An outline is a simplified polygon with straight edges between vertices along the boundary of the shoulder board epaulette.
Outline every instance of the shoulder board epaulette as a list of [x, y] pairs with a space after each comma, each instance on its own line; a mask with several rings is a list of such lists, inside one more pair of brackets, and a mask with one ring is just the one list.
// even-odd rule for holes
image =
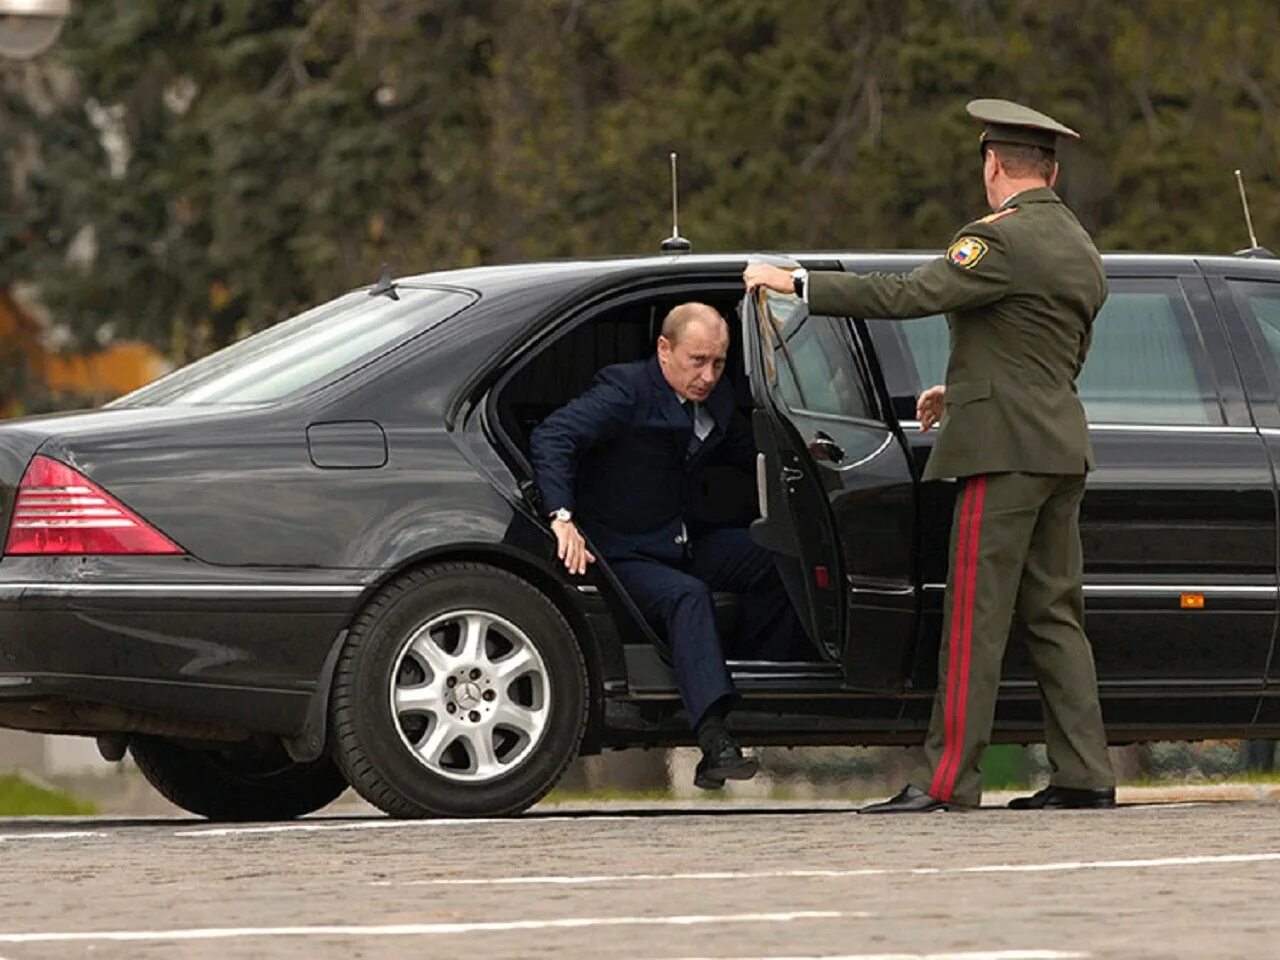
[[976, 222], [985, 223], [993, 223], [1006, 217], [1015, 214], [1019, 208], [1015, 206], [998, 210], [982, 218]]

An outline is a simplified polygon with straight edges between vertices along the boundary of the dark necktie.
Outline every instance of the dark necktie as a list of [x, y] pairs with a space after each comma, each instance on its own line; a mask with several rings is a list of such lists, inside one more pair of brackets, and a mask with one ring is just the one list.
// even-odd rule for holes
[[681, 405], [689, 419], [692, 425], [693, 429], [686, 451], [687, 456], [691, 457], [695, 455], [701, 446], [703, 441], [699, 438], [697, 428], [696, 406], [695, 402], [690, 399], [681, 400]]

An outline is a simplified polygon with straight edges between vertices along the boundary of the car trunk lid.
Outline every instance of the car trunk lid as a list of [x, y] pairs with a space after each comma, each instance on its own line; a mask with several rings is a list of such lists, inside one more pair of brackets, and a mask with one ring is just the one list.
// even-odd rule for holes
[[227, 416], [230, 408], [226, 405], [217, 407], [165, 407], [109, 408], [49, 414], [19, 419], [0, 424], [0, 531], [7, 531], [11, 522], [17, 489], [33, 457], [42, 450], [57, 459], [65, 458], [74, 461], [74, 457], [65, 457], [65, 449], [74, 449], [75, 438], [92, 436], [97, 442], [115, 433], [127, 433], [139, 429], [182, 421], [191, 421]]

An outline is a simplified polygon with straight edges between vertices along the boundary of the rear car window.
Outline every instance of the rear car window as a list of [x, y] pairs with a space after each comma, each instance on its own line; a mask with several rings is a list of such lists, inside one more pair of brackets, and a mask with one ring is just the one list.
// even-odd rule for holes
[[241, 404], [271, 402], [324, 384], [442, 322], [474, 301], [474, 294], [455, 290], [397, 287], [398, 300], [361, 290], [349, 293], [249, 337], [178, 370], [113, 402], [111, 406], [125, 407], [170, 405]]

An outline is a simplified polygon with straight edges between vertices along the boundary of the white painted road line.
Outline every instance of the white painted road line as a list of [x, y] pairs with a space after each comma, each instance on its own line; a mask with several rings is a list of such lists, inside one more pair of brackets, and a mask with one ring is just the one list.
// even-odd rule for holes
[[1093, 954], [1078, 952], [1068, 952], [1049, 950], [999, 950], [995, 951], [980, 951], [933, 953], [922, 954], [917, 953], [866, 954], [785, 956], [767, 956], [755, 955], [749, 958], [684, 957], [677, 960], [1087, 960]]
[[454, 820], [379, 820], [355, 822], [312, 824], [297, 823], [243, 827], [229, 827], [174, 830], [173, 835], [180, 837], [225, 837], [241, 835], [253, 835], [389, 829], [444, 826], [464, 826], [496, 822], [480, 819], [460, 819]]
[[[228, 827], [183, 827], [171, 830], [169, 835], [179, 837], [200, 837], [217, 838], [250, 835], [331, 832], [374, 830], [411, 830], [481, 826], [493, 828], [516, 827], [527, 830], [542, 824], [562, 824], [567, 822], [596, 823], [649, 819], [645, 814], [602, 814], [577, 816], [563, 815], [504, 818], [441, 818], [406, 820], [380, 819], [325, 821], [308, 821]], [[0, 834], [0, 841], [28, 839], [62, 839], [97, 838], [111, 836], [129, 836], [124, 829], [139, 829], [156, 825], [121, 822], [113, 825], [119, 828], [112, 833], [100, 831], [68, 831]], [[833, 813], [842, 814], [851, 811], [834, 808]], [[688, 811], [688, 816], [701, 816], [697, 811]]]
[[890, 876], [932, 876], [1013, 873], [1052, 873], [1099, 869], [1141, 869], [1226, 864], [1280, 862], [1280, 853], [1259, 853], [1102, 861], [1079, 861], [1033, 864], [1004, 864], [948, 868], [926, 867], [910, 868], [804, 869], [777, 871], [742, 871], [532, 876], [513, 876], [489, 878], [451, 878], [369, 882], [370, 886], [432, 886], [436, 887], [502, 885], [585, 885], [615, 883], [819, 878], [826, 879]]
[[[491, 828], [516, 827], [527, 830], [542, 824], [562, 824], [568, 822], [588, 824], [650, 819], [649, 814], [597, 814], [533, 816], [510, 818], [441, 818], [410, 820], [368, 819], [358, 820], [312, 821], [227, 827], [183, 827], [171, 830], [168, 835], [179, 837], [218, 838], [251, 835], [381, 830], [406, 830], [482, 826]], [[0, 843], [11, 840], [42, 839], [50, 840], [119, 837], [133, 837], [126, 830], [156, 827], [155, 823], [139, 824], [121, 821], [112, 823], [113, 831], [87, 830], [0, 834]], [[1180, 803], [1160, 803], [1121, 808], [1126, 813], [1158, 812], [1164, 808], [1203, 805], [1195, 801]], [[692, 817], [733, 815], [731, 810], [702, 811], [690, 809], [673, 810], [671, 815]], [[806, 814], [847, 815], [855, 810], [852, 806], [847, 808], [835, 807], [818, 811], [806, 810]], [[790, 812], [781, 808], [776, 811], [751, 810], [754, 815], [789, 816]]]
[[[303, 833], [339, 831], [397, 829], [416, 829], [483, 825], [489, 827], [518, 826], [525, 829], [545, 823], [560, 823], [587, 819], [582, 817], [555, 816], [499, 819], [491, 818], [451, 818], [404, 820], [389, 820], [385, 819], [328, 823], [294, 823], [239, 827], [202, 828], [175, 830], [172, 835], [183, 837], [223, 837], [241, 835]], [[589, 817], [591, 822], [628, 820], [641, 818], [632, 816], [604, 815]]]
[[1088, 953], [1046, 950], [1001, 950], [997, 951], [981, 951], [934, 953], [923, 954], [917, 953], [867, 954], [785, 956], [787, 957], [754, 955], [749, 958], [722, 958], [694, 957], [678, 958], [678, 960], [1085, 960], [1093, 955]]
[[784, 923], [801, 920], [866, 919], [872, 915], [864, 912], [820, 911], [795, 911], [791, 912], [709, 915], [604, 917], [482, 922], [422, 923], [380, 925], [207, 928], [155, 930], [0, 933], [0, 943], [22, 944], [33, 943], [115, 941], [185, 941], [272, 937], [346, 936], [351, 937], [418, 936], [535, 930], [635, 926], [687, 926], [746, 923]]
[[30, 840], [51, 840], [74, 839], [105, 837], [107, 833], [94, 831], [49, 831], [45, 832], [32, 832], [9, 834], [0, 834], [0, 842], [6, 842]]

